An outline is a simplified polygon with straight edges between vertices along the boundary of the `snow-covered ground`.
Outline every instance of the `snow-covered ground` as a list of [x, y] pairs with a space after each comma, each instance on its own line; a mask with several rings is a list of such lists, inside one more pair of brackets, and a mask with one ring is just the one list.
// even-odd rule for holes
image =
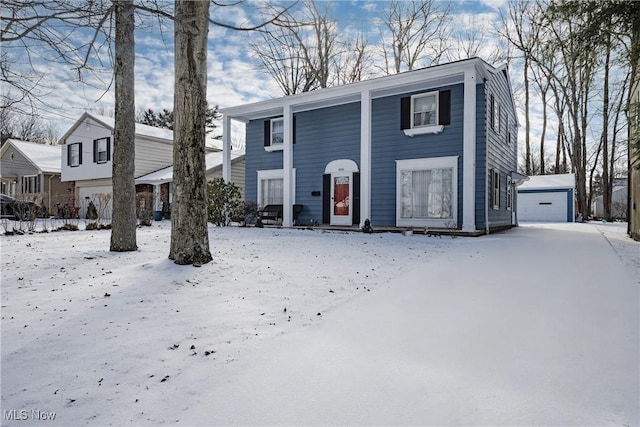
[[502, 233], [476, 238], [431, 237], [281, 229], [209, 228], [214, 261], [202, 267], [178, 266], [167, 259], [170, 236], [168, 221], [139, 229], [137, 253], [109, 253], [109, 231], [82, 231], [0, 237], [2, 271], [1, 378], [2, 425], [437, 425], [639, 425], [640, 244], [625, 237], [625, 224], [530, 224]]

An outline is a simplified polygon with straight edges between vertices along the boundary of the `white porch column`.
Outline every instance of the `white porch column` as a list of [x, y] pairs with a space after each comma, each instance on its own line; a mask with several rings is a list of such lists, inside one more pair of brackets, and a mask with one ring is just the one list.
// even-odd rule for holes
[[367, 90], [361, 91], [361, 132], [360, 151], [361, 151], [360, 166], [360, 227], [364, 226], [364, 221], [371, 218], [371, 93]]
[[462, 178], [463, 205], [462, 231], [466, 231], [470, 232], [476, 230], [475, 215], [475, 206], [476, 202], [475, 198], [476, 182], [475, 177], [476, 163], [476, 86], [477, 80], [475, 68], [472, 67], [464, 71], [464, 107], [463, 114], [464, 118], [463, 125], [463, 180]]
[[153, 210], [156, 211], [160, 211], [162, 210], [161, 191], [161, 186], [157, 184], [153, 186], [154, 205]]
[[231, 117], [225, 115], [223, 118], [223, 133], [222, 137], [223, 145], [223, 155], [222, 170], [223, 178], [225, 182], [229, 182], [231, 179]]
[[291, 105], [285, 103], [283, 110], [283, 126], [284, 130], [283, 147], [283, 221], [283, 227], [293, 227], [293, 205], [294, 201], [293, 184], [293, 119]]

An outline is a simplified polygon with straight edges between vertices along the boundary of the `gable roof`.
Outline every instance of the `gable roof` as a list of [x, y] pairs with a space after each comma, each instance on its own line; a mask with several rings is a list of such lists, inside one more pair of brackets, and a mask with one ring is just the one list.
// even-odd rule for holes
[[61, 173], [61, 146], [57, 145], [49, 145], [12, 139], [8, 139], [2, 147], [3, 154], [12, 147], [35, 166], [42, 173]]
[[[138, 184], [147, 184], [158, 185], [167, 182], [172, 182], [173, 178], [173, 166], [169, 166], [157, 171], [136, 178], [135, 183]], [[223, 158], [223, 154], [220, 150], [216, 152], [209, 153], [205, 155], [206, 167], [206, 172], [208, 173], [218, 168], [222, 168]], [[245, 154], [237, 152], [231, 152], [231, 161], [232, 163], [240, 159], [244, 158]]]
[[[148, 138], [167, 143], [173, 143], [173, 131], [167, 129], [136, 123], [135, 126], [135, 136]], [[113, 132], [115, 127], [115, 118], [97, 115], [89, 112], [85, 112], [60, 139], [60, 143], [64, 143], [69, 136], [88, 118], [97, 122], [106, 128]]]
[[553, 175], [548, 175], [530, 176], [528, 181], [525, 182], [518, 187], [518, 190], [549, 189], [559, 188], [566, 189], [571, 189], [575, 188], [575, 174], [555, 174]]
[[475, 70], [479, 83], [484, 78], [490, 78], [492, 74], [498, 74], [502, 69], [495, 68], [480, 58], [470, 58], [420, 69], [349, 84], [316, 90], [263, 101], [219, 109], [222, 114], [244, 122], [252, 120], [282, 115], [282, 109], [284, 105], [290, 105], [293, 112], [305, 111], [360, 101], [362, 92], [368, 91], [372, 99], [423, 90], [427, 86], [435, 87], [463, 83], [465, 71]]

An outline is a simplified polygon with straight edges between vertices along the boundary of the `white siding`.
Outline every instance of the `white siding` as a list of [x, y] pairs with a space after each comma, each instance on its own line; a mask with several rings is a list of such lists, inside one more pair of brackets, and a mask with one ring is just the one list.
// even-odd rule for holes
[[[106, 137], [112, 137], [111, 130], [96, 122], [87, 116], [82, 122], [78, 124], [71, 134], [67, 136], [63, 144], [61, 152], [62, 176], [62, 181], [76, 181], [89, 179], [110, 178], [112, 173], [112, 161], [100, 164], [93, 163], [93, 140]], [[70, 167], [67, 163], [67, 155], [68, 145], [82, 142], [82, 164], [76, 167]], [[113, 138], [110, 139], [112, 157], [113, 155]]]

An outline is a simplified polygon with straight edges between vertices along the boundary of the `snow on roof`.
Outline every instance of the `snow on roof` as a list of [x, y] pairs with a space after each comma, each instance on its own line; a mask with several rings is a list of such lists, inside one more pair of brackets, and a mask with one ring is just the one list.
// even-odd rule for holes
[[[171, 182], [173, 178], [173, 166], [167, 167], [143, 176], [136, 178], [136, 184], [151, 184], [158, 185], [167, 182]], [[209, 172], [214, 169], [222, 166], [223, 159], [222, 152], [207, 153], [205, 158], [206, 164], [206, 171]], [[232, 152], [231, 155], [231, 161], [233, 161], [244, 156], [244, 153]]]
[[41, 172], [48, 173], [61, 173], [61, 146], [57, 145], [49, 145], [24, 141], [13, 139], [8, 139], [6, 144], [12, 144], [22, 155], [33, 163]]
[[[138, 136], [145, 136], [173, 141], [173, 131], [168, 129], [160, 128], [142, 124], [136, 122], [135, 127], [135, 134]], [[115, 124], [115, 118], [111, 117], [96, 115], [92, 113], [87, 113], [87, 117], [88, 116], [106, 125], [113, 131]]]
[[541, 189], [564, 188], [575, 188], [575, 174], [556, 174], [554, 175], [548, 175], [530, 176], [528, 180], [518, 187], [519, 190], [528, 189]]

